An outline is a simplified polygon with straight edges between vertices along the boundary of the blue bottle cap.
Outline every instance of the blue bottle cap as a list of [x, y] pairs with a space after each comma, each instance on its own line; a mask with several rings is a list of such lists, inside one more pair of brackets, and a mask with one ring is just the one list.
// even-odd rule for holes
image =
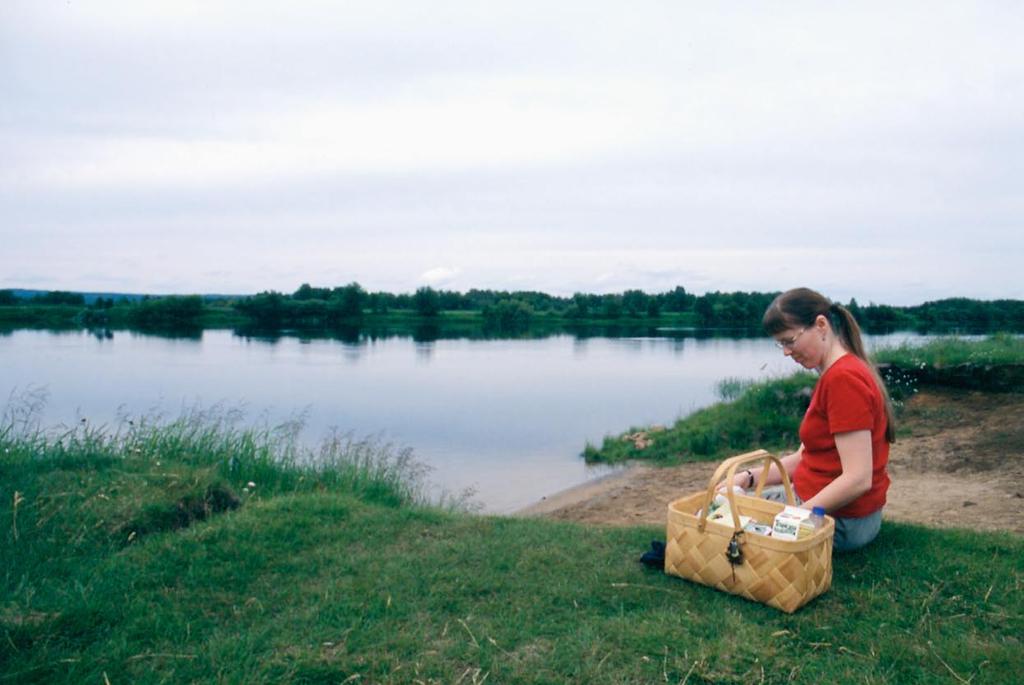
[[823, 507], [819, 506], [815, 506], [812, 510], [812, 514], [815, 515], [825, 516], [825, 510]]

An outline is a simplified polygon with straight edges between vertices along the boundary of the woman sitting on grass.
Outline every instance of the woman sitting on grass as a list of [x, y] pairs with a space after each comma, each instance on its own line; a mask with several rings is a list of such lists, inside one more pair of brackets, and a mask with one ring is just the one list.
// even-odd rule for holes
[[[801, 448], [780, 460], [791, 479], [799, 505], [808, 508], [821, 506], [836, 519], [834, 550], [852, 551], [871, 542], [880, 530], [881, 514], [890, 480], [886, 470], [890, 445], [895, 435], [892, 407], [883, 381], [865, 353], [858, 323], [846, 308], [807, 288], [797, 288], [779, 295], [766, 310], [762, 324], [786, 355], [806, 368], [819, 370], [820, 376], [799, 430]], [[761, 476], [761, 467], [737, 474], [732, 485], [750, 490]], [[781, 486], [763, 491], [768, 499], [785, 499]], [[771, 466], [766, 485], [782, 483], [777, 468]]]

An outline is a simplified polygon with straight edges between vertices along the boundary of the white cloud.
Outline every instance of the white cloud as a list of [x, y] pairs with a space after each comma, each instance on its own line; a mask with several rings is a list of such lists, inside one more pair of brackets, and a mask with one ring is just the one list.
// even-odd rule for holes
[[452, 267], [442, 267], [430, 268], [420, 276], [420, 280], [428, 285], [436, 287], [444, 286], [450, 283], [461, 273], [460, 269]]

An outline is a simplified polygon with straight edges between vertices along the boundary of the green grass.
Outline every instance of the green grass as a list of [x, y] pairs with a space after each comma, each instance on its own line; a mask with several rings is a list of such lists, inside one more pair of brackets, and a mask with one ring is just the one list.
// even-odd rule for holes
[[[792, 616], [643, 568], [636, 560], [661, 528], [606, 529], [542, 520], [485, 517], [427, 506], [415, 485], [416, 469], [400, 453], [373, 443], [328, 442], [314, 464], [305, 465], [290, 430], [235, 430], [229, 413], [212, 412], [115, 431], [82, 427], [59, 434], [37, 432], [25, 414], [11, 414], [0, 434], [0, 563], [3, 587], [0, 609], [0, 683], [167, 683], [190, 682], [261, 683], [687, 683], [804, 682], [935, 683], [971, 679], [987, 683], [1017, 682], [1024, 629], [1024, 540], [1014, 535], [944, 532], [886, 522], [878, 541], [862, 552], [836, 558], [833, 590]], [[207, 499], [211, 485], [231, 491], [241, 506], [209, 509], [204, 516], [136, 533], [148, 512], [174, 509], [189, 496]]]
[[[0, 421], [0, 508], [0, 520], [10, 521], [2, 567], [7, 588], [15, 588], [27, 578], [72, 575], [78, 565], [98, 555], [108, 555], [151, 534], [177, 529], [275, 494], [310, 492], [350, 493], [368, 502], [391, 506], [425, 501], [421, 470], [409, 452], [370, 440], [358, 441], [344, 435], [332, 435], [315, 453], [302, 447], [297, 438], [299, 421], [263, 428], [238, 428], [238, 413], [220, 408], [188, 412], [173, 420], [139, 419], [112, 430], [83, 423], [57, 431], [40, 431], [32, 421], [42, 397], [22, 396]], [[20, 553], [8, 556], [9, 549]]]
[[876, 356], [894, 396], [898, 396], [901, 390], [919, 385], [942, 386], [994, 392], [1024, 392], [1024, 337], [1002, 333], [981, 340], [970, 341], [954, 337], [936, 339], [924, 345], [905, 345], [877, 350]]
[[965, 678], [982, 672], [982, 682], [1013, 682], [1020, 659], [1022, 544], [1019, 538], [939, 532], [889, 525], [870, 552], [837, 559], [833, 590], [792, 616], [640, 568], [634, 557], [659, 530], [603, 530], [553, 523], [450, 515], [369, 505], [339, 494], [277, 497], [201, 526], [155, 538], [112, 557], [66, 589], [56, 607], [36, 599], [32, 608], [16, 605], [22, 619], [7, 615], [7, 680], [17, 682], [133, 682], [342, 682], [357, 675], [366, 682], [474, 682], [529, 683], [664, 682], [758, 682], [763, 672], [766, 682], [952, 682], [951, 669]]
[[1024, 337], [1003, 333], [993, 335], [981, 340], [973, 341], [957, 337], [945, 337], [933, 340], [923, 345], [904, 344], [896, 347], [882, 347], [874, 352], [875, 362], [893, 364], [903, 367], [915, 367], [928, 366], [940, 368], [968, 364], [977, 366], [994, 365], [1015, 365], [1024, 364]]
[[624, 435], [633, 435], [643, 431], [652, 441], [650, 445], [639, 448], [636, 442], [621, 435], [606, 437], [601, 446], [587, 445], [582, 454], [587, 461], [613, 463], [636, 459], [641, 459], [667, 464], [689, 461], [712, 460], [757, 447], [772, 449], [791, 447], [799, 443], [798, 428], [807, 406], [816, 377], [808, 373], [799, 373], [789, 377], [753, 382], [730, 379], [720, 383], [719, 393], [723, 401], [694, 412], [662, 431], [653, 431], [649, 428], [630, 428]]

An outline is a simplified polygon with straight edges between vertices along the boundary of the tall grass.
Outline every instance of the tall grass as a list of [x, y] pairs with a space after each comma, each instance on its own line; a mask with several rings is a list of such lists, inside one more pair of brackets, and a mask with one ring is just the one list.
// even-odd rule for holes
[[932, 367], [939, 368], [967, 364], [981, 366], [1016, 365], [1024, 364], [1024, 336], [1002, 333], [998, 333], [981, 340], [969, 340], [954, 336], [938, 338], [923, 344], [904, 343], [897, 346], [881, 347], [874, 352], [875, 362], [905, 367]]
[[[170, 420], [155, 416], [122, 419], [115, 427], [95, 426], [83, 419], [73, 425], [41, 429], [38, 418], [46, 393], [31, 389], [14, 397], [0, 416], [0, 542], [0, 596], [28, 602], [37, 595], [59, 606], [74, 590], [67, 580], [83, 583], [106, 558], [155, 535], [186, 528], [230, 510], [250, 507], [277, 496], [304, 493], [341, 494], [390, 509], [428, 504], [426, 469], [414, 459], [412, 452], [372, 438], [357, 440], [346, 434], [333, 433], [315, 449], [300, 442], [301, 418], [270, 427], [245, 425], [240, 411], [220, 407], [191, 409]], [[450, 496], [443, 502], [449, 509], [461, 506], [462, 500]]]
[[1024, 337], [1002, 333], [980, 340], [967, 340], [955, 337], [938, 338], [923, 345], [904, 344], [896, 347], [881, 348], [875, 354], [894, 400], [899, 401], [907, 389], [922, 385], [941, 386], [995, 392], [1024, 392]]
[[10, 463], [25, 462], [39, 470], [62, 464], [92, 463], [98, 466], [156, 470], [187, 466], [220, 479], [246, 494], [274, 494], [315, 490], [353, 493], [369, 500], [392, 505], [426, 503], [426, 466], [416, 461], [410, 448], [399, 448], [374, 437], [356, 439], [349, 433], [333, 431], [315, 447], [307, 446], [300, 438], [305, 418], [301, 415], [278, 424], [246, 425], [243, 411], [222, 405], [186, 408], [179, 416], [169, 419], [158, 414], [135, 417], [122, 416], [116, 426], [94, 425], [84, 418], [74, 424], [41, 429], [38, 417], [47, 397], [43, 392], [32, 388], [12, 397], [0, 418], [0, 446]]

